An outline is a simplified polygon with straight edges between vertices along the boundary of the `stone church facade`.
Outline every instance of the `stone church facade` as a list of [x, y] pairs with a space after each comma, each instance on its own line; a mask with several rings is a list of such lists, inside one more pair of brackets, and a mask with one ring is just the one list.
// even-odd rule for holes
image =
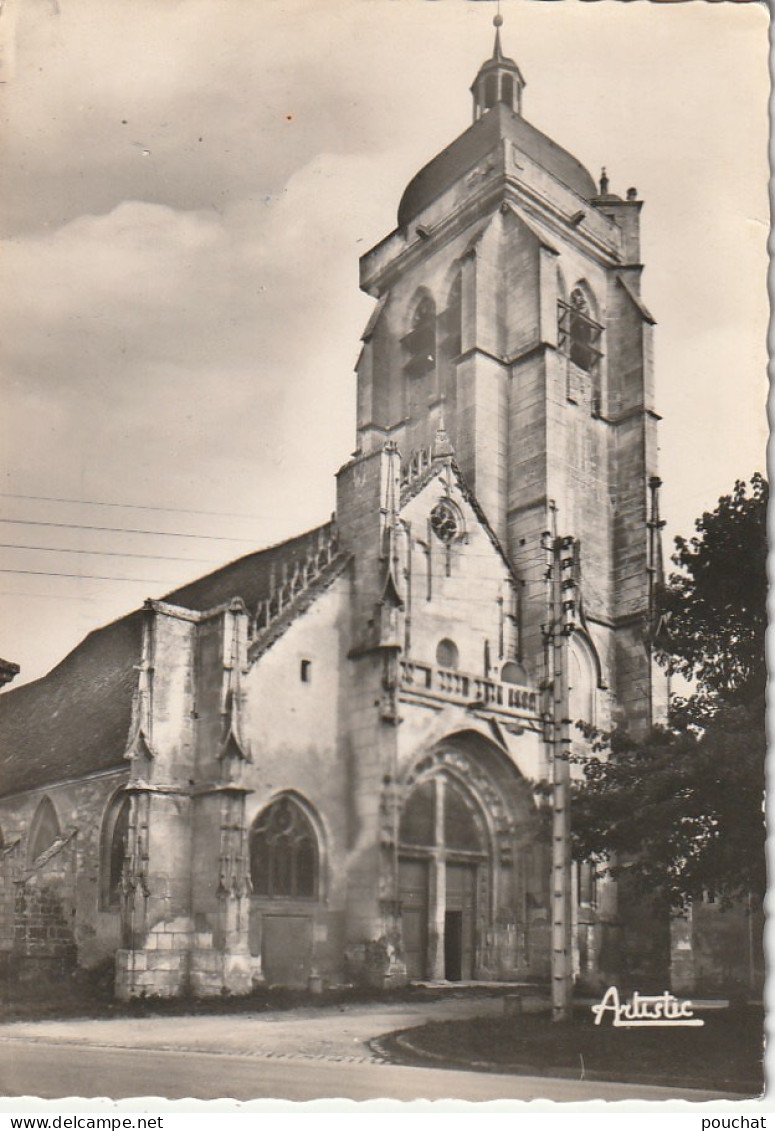
[[[376, 300], [357, 365], [357, 452], [339, 471], [333, 520], [288, 542], [249, 555], [91, 634], [45, 678], [0, 696], [2, 870], [0, 955], [27, 975], [74, 963], [90, 968], [115, 956], [117, 995], [247, 992], [256, 984], [306, 985], [358, 980], [385, 987], [413, 979], [488, 980], [549, 979], [551, 955], [551, 783], [558, 717], [641, 730], [664, 716], [668, 689], [648, 646], [651, 602], [660, 567], [651, 317], [640, 296], [640, 201], [634, 188], [621, 197], [522, 117], [523, 74], [502, 52], [498, 30], [493, 53], [473, 81], [474, 124], [416, 175], [400, 201], [397, 228], [361, 259], [361, 287]], [[670, 963], [669, 926], [652, 928], [587, 866], [572, 867], [573, 973], [588, 986], [641, 975], [664, 986]], [[558, 638], [568, 666], [559, 702], [551, 653]]]

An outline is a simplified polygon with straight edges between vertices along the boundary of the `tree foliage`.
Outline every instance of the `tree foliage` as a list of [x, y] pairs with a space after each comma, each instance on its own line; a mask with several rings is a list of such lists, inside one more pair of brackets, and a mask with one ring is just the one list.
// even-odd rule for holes
[[672, 670], [697, 681], [698, 694], [704, 703], [751, 704], [764, 695], [766, 680], [765, 650], [767, 578], [766, 573], [767, 540], [766, 525], [768, 485], [759, 473], [752, 475], [750, 493], [745, 482], [738, 479], [731, 494], [722, 497], [714, 511], [704, 513], [695, 523], [696, 534], [689, 540], [678, 536], [673, 561], [680, 571], [673, 574], [661, 597], [662, 614], [667, 630], [662, 656]]
[[676, 907], [709, 894], [725, 903], [753, 892], [763, 897], [766, 882], [764, 846], [763, 804], [765, 736], [761, 723], [748, 708], [740, 707], [721, 712], [701, 735], [690, 728], [655, 730], [645, 742], [636, 743], [621, 733], [593, 738], [598, 753], [585, 760], [585, 780], [574, 798], [573, 823], [575, 853], [581, 859], [593, 858], [615, 875], [625, 872], [643, 894], [664, 896]]
[[756, 473], [749, 486], [738, 480], [732, 492], [696, 521], [694, 538], [676, 538], [675, 565], [679, 567], [662, 596], [661, 662], [695, 682], [692, 695], [675, 701], [668, 728], [654, 730], [638, 743], [622, 731], [607, 735], [588, 731], [593, 753], [582, 758], [585, 779], [577, 786], [573, 809], [574, 854], [580, 859], [591, 858], [616, 875], [626, 871], [636, 888], [680, 906], [709, 893], [725, 902], [765, 890], [763, 801], [765, 741], [764, 722], [766, 599], [766, 533], [767, 483]]

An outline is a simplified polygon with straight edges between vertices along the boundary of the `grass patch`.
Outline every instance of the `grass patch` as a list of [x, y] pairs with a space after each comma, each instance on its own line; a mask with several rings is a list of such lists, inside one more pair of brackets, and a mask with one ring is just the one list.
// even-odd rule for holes
[[648, 1083], [738, 1092], [747, 1095], [759, 1095], [763, 1089], [763, 1009], [747, 1007], [704, 1012], [705, 1025], [701, 1028], [613, 1028], [609, 1020], [596, 1027], [590, 1009], [578, 1009], [568, 1023], [554, 1023], [547, 1014], [527, 1014], [430, 1023], [381, 1042], [397, 1059], [422, 1064], [422, 1058], [414, 1058], [404, 1040], [415, 1050], [450, 1066], [483, 1069], [541, 1075], [561, 1075], [588, 1079]]

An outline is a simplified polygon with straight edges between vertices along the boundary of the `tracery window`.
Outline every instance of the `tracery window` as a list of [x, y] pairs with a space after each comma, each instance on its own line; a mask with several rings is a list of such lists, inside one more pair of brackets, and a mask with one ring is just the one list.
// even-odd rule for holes
[[403, 345], [406, 352], [405, 372], [412, 377], [422, 377], [435, 369], [437, 357], [436, 332], [436, 308], [433, 298], [426, 294], [421, 298], [414, 311], [410, 331], [403, 340]]
[[309, 819], [299, 804], [290, 797], [284, 796], [275, 801], [256, 818], [250, 834], [250, 857], [251, 879], [254, 894], [267, 897], [286, 897], [315, 898], [318, 891], [319, 856], [316, 835]]
[[454, 853], [485, 853], [486, 847], [481, 819], [474, 801], [451, 776], [445, 774], [420, 782], [412, 791], [406, 801], [400, 820], [399, 843], [407, 848], [443, 848]]
[[588, 301], [582, 289], [578, 287], [571, 292], [569, 304], [559, 300], [558, 310], [559, 348], [577, 366], [584, 371], [594, 374], [597, 370], [602, 353], [600, 347], [603, 327], [592, 319]]
[[29, 861], [34, 861], [51, 846], [60, 834], [60, 827], [55, 808], [49, 797], [44, 797], [39, 804], [31, 825], [28, 852]]

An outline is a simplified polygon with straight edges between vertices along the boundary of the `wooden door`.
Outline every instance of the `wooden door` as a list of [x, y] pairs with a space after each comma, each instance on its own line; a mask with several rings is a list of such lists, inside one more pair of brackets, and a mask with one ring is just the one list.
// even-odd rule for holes
[[313, 919], [308, 916], [278, 915], [263, 915], [261, 927], [261, 950], [263, 972], [267, 986], [306, 987], [312, 968], [313, 930]]
[[411, 979], [421, 979], [427, 977], [428, 894], [428, 861], [401, 859], [399, 863], [399, 897], [401, 904], [401, 919], [407, 975]]

